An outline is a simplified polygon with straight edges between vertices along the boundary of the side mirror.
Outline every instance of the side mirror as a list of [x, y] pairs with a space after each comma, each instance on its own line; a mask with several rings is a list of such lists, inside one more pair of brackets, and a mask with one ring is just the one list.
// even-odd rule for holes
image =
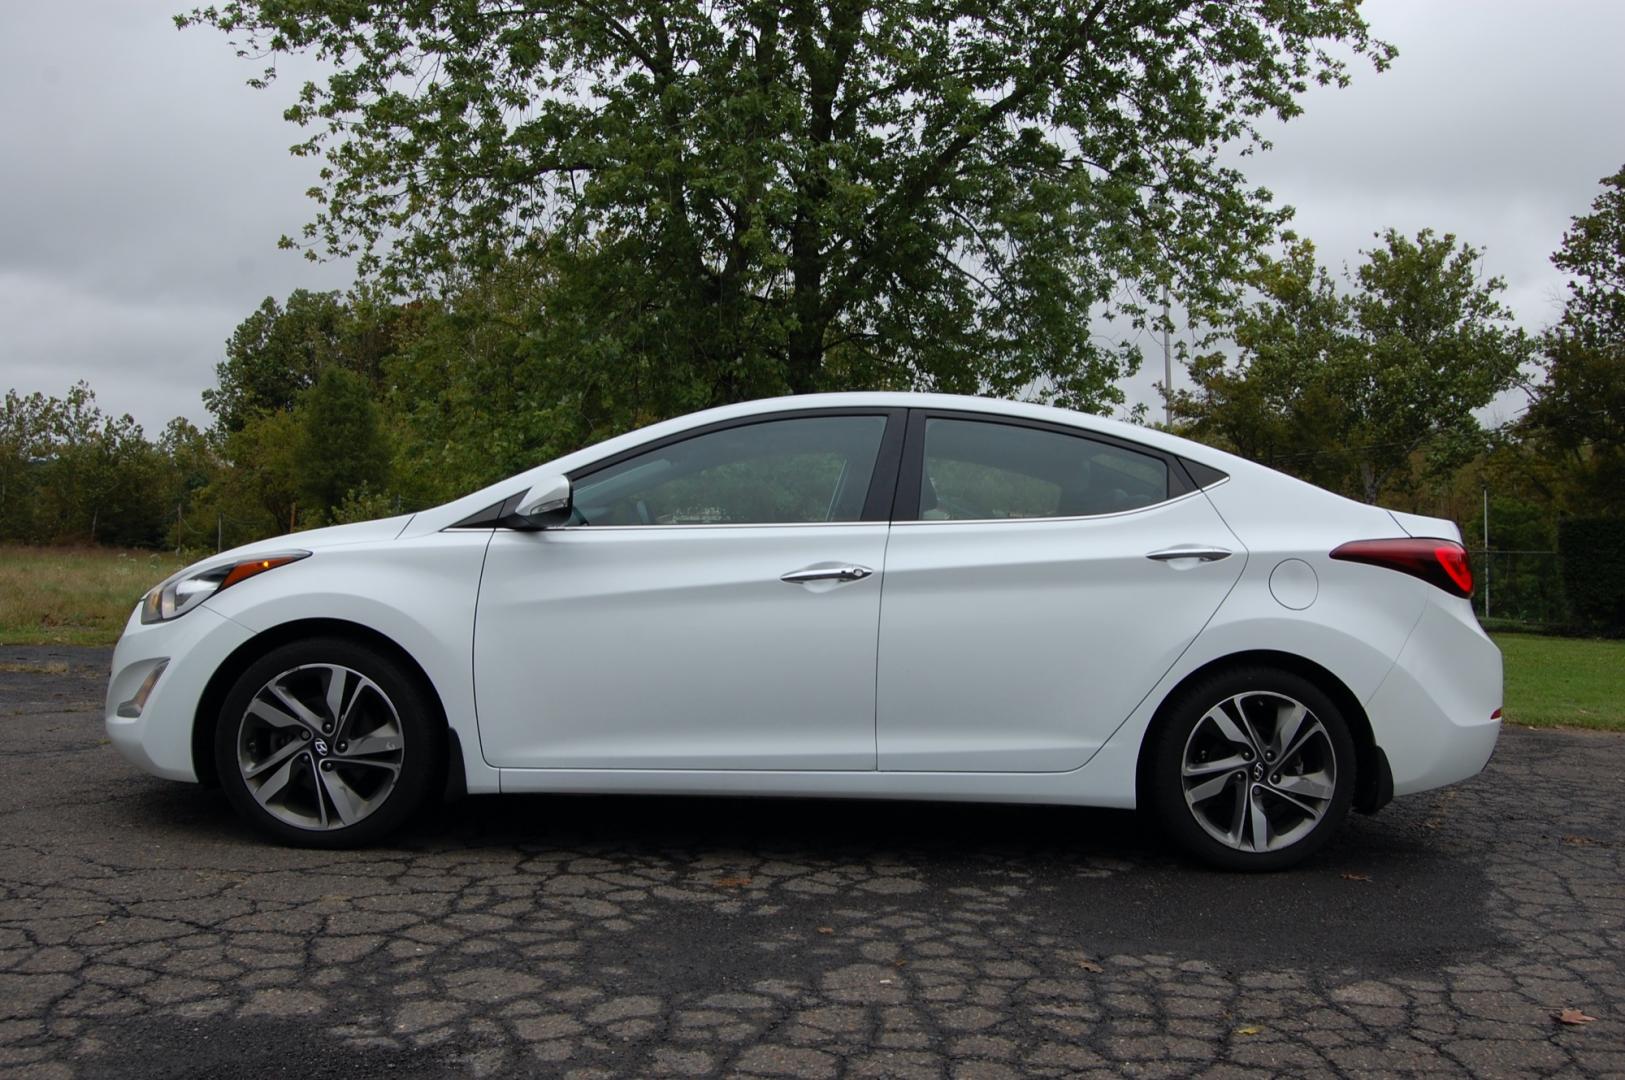
[[568, 521], [572, 510], [572, 494], [570, 481], [567, 477], [560, 475], [542, 479], [528, 491], [510, 501], [498, 523], [501, 527], [522, 531], [536, 531], [561, 525]]

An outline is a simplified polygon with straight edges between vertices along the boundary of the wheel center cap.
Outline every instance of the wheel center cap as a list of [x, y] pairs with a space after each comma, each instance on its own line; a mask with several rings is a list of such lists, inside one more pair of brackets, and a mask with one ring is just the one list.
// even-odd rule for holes
[[[1255, 764], [1253, 769], [1254, 775], [1254, 779], [1258, 781], [1262, 780], [1264, 776], [1264, 770], [1262, 764]], [[318, 746], [322, 746], [319, 740], [318, 741]]]
[[325, 757], [328, 753], [328, 745], [324, 739], [320, 738], [316, 738], [313, 743], [313, 747], [315, 752], [318, 757]]

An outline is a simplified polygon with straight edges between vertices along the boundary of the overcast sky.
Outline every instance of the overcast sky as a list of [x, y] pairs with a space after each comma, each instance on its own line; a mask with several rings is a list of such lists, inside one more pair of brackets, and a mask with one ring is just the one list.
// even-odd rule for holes
[[[347, 266], [311, 264], [275, 244], [308, 218], [311, 165], [286, 153], [296, 131], [279, 118], [293, 81], [268, 94], [244, 86], [256, 65], [236, 58], [222, 35], [209, 29], [175, 30], [173, 0], [0, 0], [0, 388], [61, 394], [77, 379], [89, 380], [105, 410], [131, 413], [154, 435], [172, 415], [207, 420], [200, 398], [231, 331], [264, 297], [351, 284]], [[1602, 178], [1625, 165], [1625, 4], [1615, 0], [1369, 0], [1366, 13], [1377, 35], [1398, 45], [1400, 57], [1384, 76], [1358, 69], [1353, 87], [1310, 94], [1305, 115], [1272, 133], [1275, 150], [1247, 161], [1250, 177], [1298, 210], [1295, 225], [1334, 267], [1353, 262], [1381, 228], [1451, 232], [1485, 249], [1484, 272], [1507, 279], [1509, 303], [1531, 331], [1552, 321], [1561, 304], [1563, 281], [1547, 261], [1572, 216], [1586, 211]], [[1130, 396], [1149, 401], [1161, 362], [1148, 348], [1148, 370], [1131, 382]]]

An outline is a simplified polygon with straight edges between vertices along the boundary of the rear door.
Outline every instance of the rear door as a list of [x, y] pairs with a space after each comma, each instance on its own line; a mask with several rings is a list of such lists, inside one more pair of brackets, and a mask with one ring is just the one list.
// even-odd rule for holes
[[1058, 426], [990, 418], [986, 415], [916, 412], [911, 418], [887, 560], [880, 633], [877, 738], [880, 770], [1051, 772], [1073, 770], [1086, 762], [1189, 646], [1238, 578], [1245, 559], [1241, 546], [1176, 459], [1155, 450]]

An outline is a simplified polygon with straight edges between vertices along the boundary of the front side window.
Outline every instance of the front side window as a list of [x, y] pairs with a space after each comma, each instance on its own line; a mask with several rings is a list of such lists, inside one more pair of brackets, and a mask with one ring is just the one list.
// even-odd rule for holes
[[1169, 498], [1169, 467], [1163, 458], [1081, 436], [996, 422], [935, 418], [926, 420], [919, 517], [923, 520], [979, 520], [1083, 516], [1113, 513], [1152, 505]]
[[793, 524], [860, 520], [887, 418], [875, 415], [806, 417], [761, 422], [714, 431], [651, 450], [585, 476], [573, 485], [573, 525]]

